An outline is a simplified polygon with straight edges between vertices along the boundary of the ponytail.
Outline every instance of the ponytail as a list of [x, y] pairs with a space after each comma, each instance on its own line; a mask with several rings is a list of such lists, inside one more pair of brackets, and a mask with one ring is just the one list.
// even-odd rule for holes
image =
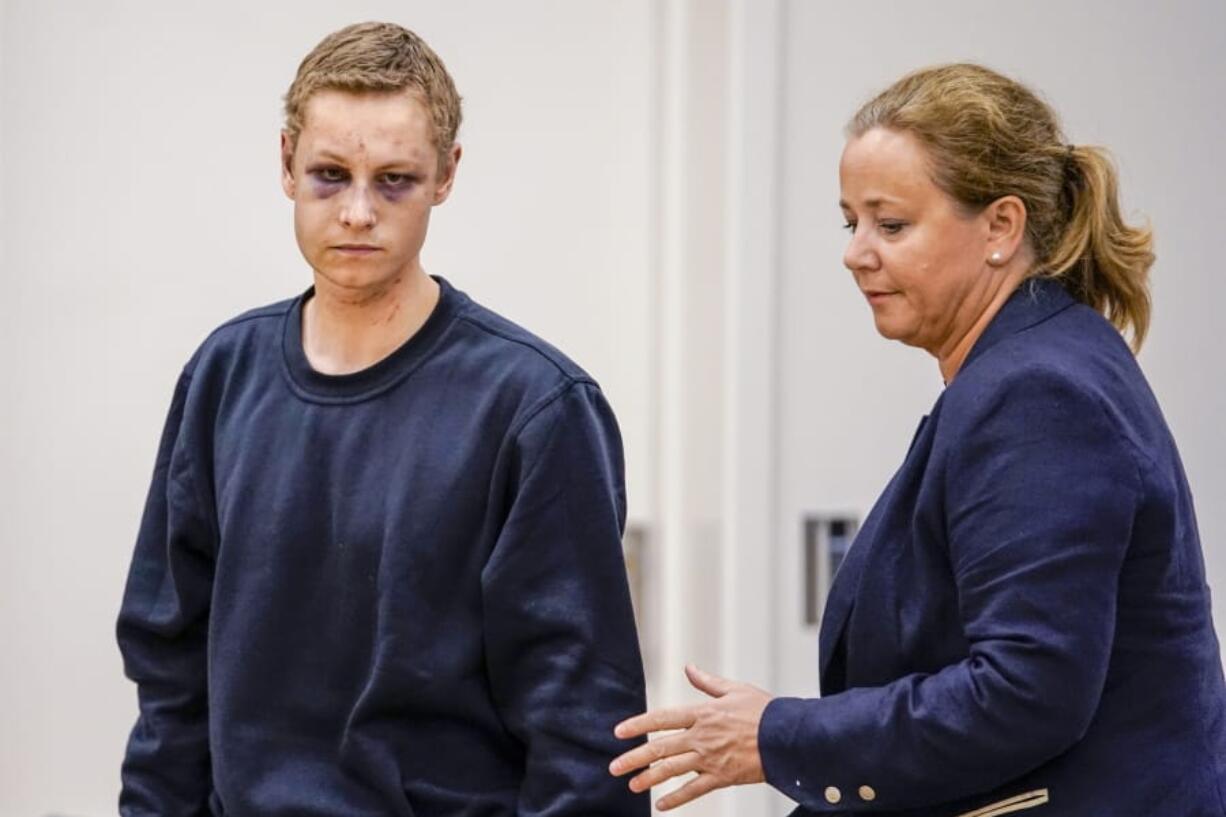
[[1138, 352], [1147, 334], [1151, 312], [1148, 273], [1154, 261], [1152, 231], [1148, 226], [1134, 227], [1124, 222], [1119, 209], [1117, 173], [1104, 149], [1090, 146], [1068, 147], [1064, 190], [1069, 214], [1066, 226], [1054, 249], [1043, 264], [1044, 275], [1062, 280], [1074, 296], [1104, 315], [1127, 337], [1130, 333], [1132, 349]]

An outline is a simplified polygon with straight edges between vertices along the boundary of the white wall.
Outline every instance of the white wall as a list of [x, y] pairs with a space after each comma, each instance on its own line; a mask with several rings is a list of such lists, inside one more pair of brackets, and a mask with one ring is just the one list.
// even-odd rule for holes
[[639, 521], [651, 514], [646, 445], [650, 377], [649, 129], [651, 8], [647, 0], [476, 2], [114, 2], [35, 3], [5, 2], [0, 19], [0, 210], [6, 383], [0, 407], [0, 646], [0, 815], [113, 814], [122, 748], [136, 711], [134, 687], [124, 680], [112, 629], [159, 432], [178, 369], [209, 329], [241, 310], [295, 294], [311, 280], [292, 238], [291, 208], [277, 184], [280, 102], [300, 59], [327, 32], [358, 19], [391, 19], [418, 30], [444, 58], [465, 100], [464, 155], [454, 196], [435, 216], [424, 265], [567, 351], [601, 381], [621, 421], [627, 447], [631, 514]]

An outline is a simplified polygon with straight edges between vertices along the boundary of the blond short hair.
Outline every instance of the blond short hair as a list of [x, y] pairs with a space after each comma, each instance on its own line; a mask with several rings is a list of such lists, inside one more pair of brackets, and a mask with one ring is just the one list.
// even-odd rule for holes
[[394, 93], [408, 89], [415, 93], [429, 113], [433, 127], [433, 142], [442, 165], [455, 141], [462, 117], [461, 101], [451, 77], [440, 58], [417, 34], [394, 23], [369, 22], [350, 25], [326, 36], [303, 60], [285, 97], [285, 129], [294, 143], [303, 128], [306, 105], [315, 93], [322, 90], [339, 90], [357, 93], [370, 92]]

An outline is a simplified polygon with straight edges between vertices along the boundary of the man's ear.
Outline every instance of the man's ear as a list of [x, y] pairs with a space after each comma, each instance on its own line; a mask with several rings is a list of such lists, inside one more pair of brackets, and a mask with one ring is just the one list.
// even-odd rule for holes
[[436, 186], [433, 204], [438, 205], [443, 203], [449, 196], [454, 183], [458, 165], [462, 154], [462, 147], [458, 143], [452, 145], [448, 151], [444, 161], [440, 163], [439, 176], [439, 182]]
[[1027, 211], [1024, 203], [1017, 195], [1006, 195], [989, 204], [983, 214], [986, 219], [988, 234], [988, 257], [992, 266], [1004, 266], [1023, 248], [1027, 221]]
[[281, 133], [280, 145], [281, 163], [281, 182], [284, 192], [291, 200], [295, 198], [296, 186], [293, 171], [293, 162], [295, 146], [295, 139], [284, 129]]

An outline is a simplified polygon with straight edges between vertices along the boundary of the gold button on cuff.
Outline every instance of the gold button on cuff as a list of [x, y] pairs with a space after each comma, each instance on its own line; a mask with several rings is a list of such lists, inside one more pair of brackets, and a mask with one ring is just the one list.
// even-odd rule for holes
[[866, 802], [870, 802], [876, 799], [877, 794], [871, 786], [865, 785], [859, 787], [858, 793], [861, 799]]
[[839, 803], [842, 798], [842, 793], [837, 787], [829, 786], [824, 790], [824, 795], [827, 802], [833, 805]]

